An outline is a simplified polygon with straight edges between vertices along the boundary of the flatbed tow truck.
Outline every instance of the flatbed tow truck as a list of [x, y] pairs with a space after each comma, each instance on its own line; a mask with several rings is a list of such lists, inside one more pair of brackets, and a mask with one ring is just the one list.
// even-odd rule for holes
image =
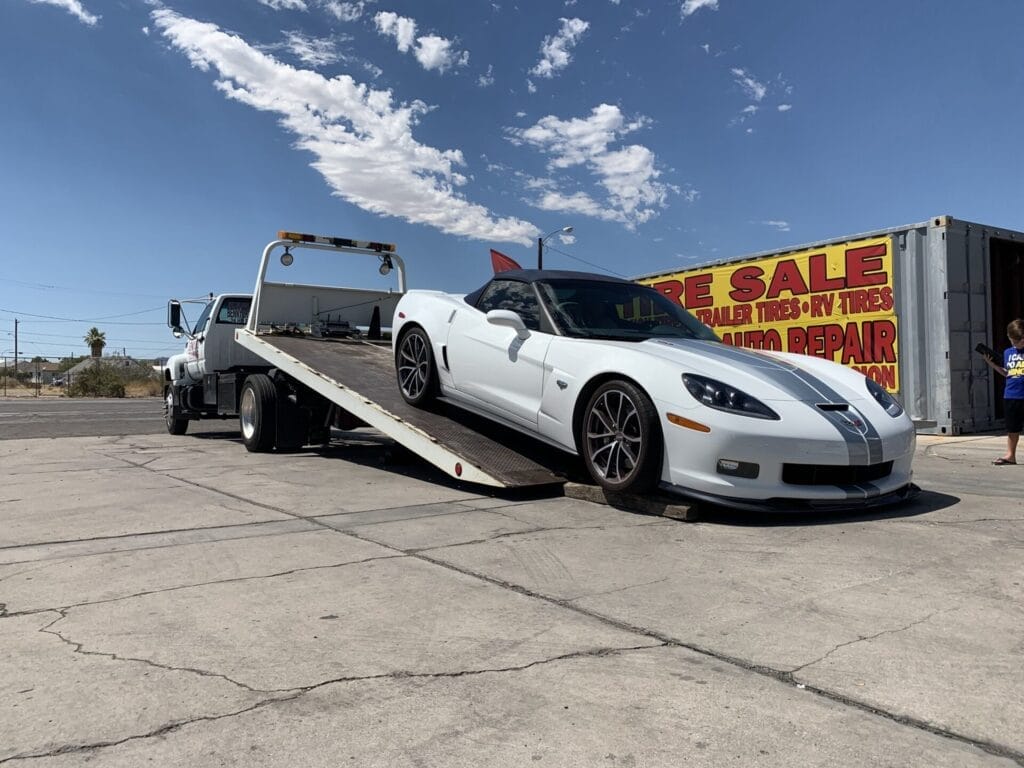
[[[392, 342], [385, 337], [397, 303], [406, 290], [405, 266], [393, 244], [352, 240], [281, 231], [263, 252], [253, 295], [229, 294], [213, 297], [192, 329], [182, 322], [181, 303], [171, 300], [167, 321], [177, 336], [188, 335], [186, 353], [172, 357], [164, 369], [166, 421], [171, 434], [185, 434], [189, 420], [238, 417], [243, 441], [250, 452], [285, 451], [329, 443], [331, 428], [346, 430], [369, 425], [454, 478], [494, 488], [520, 488], [561, 483], [565, 480], [517, 450], [440, 412], [410, 406], [402, 399], [396, 380]], [[397, 273], [397, 291], [279, 282], [266, 279], [273, 252], [282, 249], [281, 264], [289, 267], [300, 249], [379, 259], [379, 274]]]

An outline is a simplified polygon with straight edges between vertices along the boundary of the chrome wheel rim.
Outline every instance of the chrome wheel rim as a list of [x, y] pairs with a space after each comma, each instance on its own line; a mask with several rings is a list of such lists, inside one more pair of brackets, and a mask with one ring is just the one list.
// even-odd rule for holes
[[630, 478], [637, 468], [644, 439], [643, 429], [639, 411], [633, 400], [624, 391], [612, 389], [603, 393], [593, 405], [587, 414], [585, 435], [587, 454], [594, 469], [601, 477], [612, 483], [622, 483]]
[[429, 370], [429, 352], [425, 338], [420, 333], [412, 332], [405, 336], [399, 349], [398, 372], [399, 382], [402, 392], [411, 399], [415, 399], [421, 396], [427, 385]]
[[173, 395], [170, 389], [168, 388], [165, 398], [165, 420], [169, 425], [173, 419]]
[[250, 387], [246, 387], [243, 391], [241, 401], [239, 408], [240, 428], [244, 439], [248, 440], [252, 438], [256, 430], [255, 418], [256, 404], [254, 390]]

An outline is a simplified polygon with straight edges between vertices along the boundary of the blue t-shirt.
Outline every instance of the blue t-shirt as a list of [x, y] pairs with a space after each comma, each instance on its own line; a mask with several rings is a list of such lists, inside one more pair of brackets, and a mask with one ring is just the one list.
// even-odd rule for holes
[[1024, 399], [1024, 349], [1020, 350], [1012, 346], [1004, 351], [1004, 362], [1003, 366], [1006, 372], [1004, 399]]

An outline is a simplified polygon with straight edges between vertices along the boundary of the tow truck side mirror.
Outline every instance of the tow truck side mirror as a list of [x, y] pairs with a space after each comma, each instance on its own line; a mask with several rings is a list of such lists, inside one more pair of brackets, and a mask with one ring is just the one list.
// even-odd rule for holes
[[181, 325], [181, 306], [179, 301], [175, 300], [168, 301], [168, 316], [167, 323], [175, 337], [179, 338], [184, 335], [184, 331]]

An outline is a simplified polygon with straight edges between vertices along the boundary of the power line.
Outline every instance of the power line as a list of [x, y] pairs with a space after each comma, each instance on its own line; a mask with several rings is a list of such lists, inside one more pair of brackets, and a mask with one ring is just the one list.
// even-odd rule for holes
[[112, 318], [126, 317], [138, 315], [156, 311], [162, 311], [165, 307], [160, 307], [126, 313], [90, 319], [61, 317], [44, 315], [12, 310], [0, 307], [0, 311], [12, 315], [38, 318], [38, 321], [94, 323], [101, 322], [108, 325], [163, 325], [163, 323], [155, 322], [148, 323], [144, 322], [111, 322]]
[[547, 244], [543, 247], [545, 251], [554, 251], [562, 255], [587, 265], [625, 279], [629, 279], [628, 277], [606, 267], [593, 263], [561, 250], [556, 247]]

